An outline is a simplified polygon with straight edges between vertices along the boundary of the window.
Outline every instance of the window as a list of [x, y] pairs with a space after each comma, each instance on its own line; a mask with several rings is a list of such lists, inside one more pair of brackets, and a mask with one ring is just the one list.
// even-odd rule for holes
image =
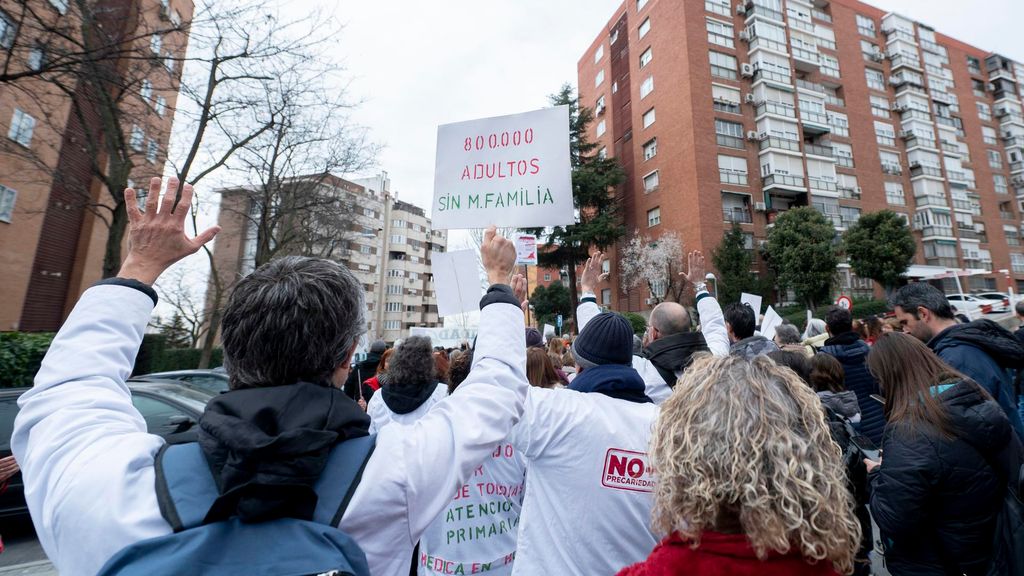
[[821, 73], [830, 76], [837, 78], [841, 77], [838, 59], [834, 57], [824, 54], [819, 54], [820, 62], [820, 69]]
[[173, 72], [175, 65], [175, 59], [173, 55], [169, 53], [167, 53], [164, 58], [164, 66], [169, 72]]
[[360, 253], [365, 255], [369, 255], [373, 254], [373, 248], [369, 246], [364, 245], [360, 245]]
[[706, 22], [709, 43], [730, 48], [734, 48], [734, 28], [732, 24], [708, 18]]
[[399, 302], [387, 302], [385, 305], [385, 312], [401, 312], [402, 304]]
[[970, 56], [966, 56], [967, 65], [970, 72], [977, 75], [981, 75], [980, 60], [974, 57]]
[[6, 12], [0, 10], [0, 48], [4, 48], [8, 49], [12, 47], [17, 31], [15, 23]]
[[849, 137], [849, 124], [847, 115], [835, 112], [827, 112], [828, 123], [832, 130], [833, 135], [838, 136]]
[[162, 96], [157, 96], [156, 101], [154, 108], [156, 113], [160, 116], [164, 116], [166, 109], [166, 99]]
[[640, 56], [639, 65], [641, 69], [650, 63], [652, 59], [652, 48], [648, 47]]
[[609, 40], [609, 44], [614, 44], [618, 39], [619, 35], [619, 31], [620, 30], [616, 29], [610, 34]]
[[602, 304], [607, 306], [611, 304], [611, 289], [601, 289]]
[[649, 32], [651, 27], [650, 18], [646, 18], [640, 25], [638, 29], [638, 37], [642, 38]]
[[997, 150], [992, 150], [987, 150], [988, 162], [991, 168], [999, 170], [1003, 169], [1003, 162], [1001, 153]]
[[647, 211], [648, 224], [649, 228], [660, 224], [660, 207], [657, 207]]
[[551, 281], [551, 273], [545, 273], [544, 276], [544, 281], [547, 282]]
[[895, 182], [885, 182], [884, 185], [887, 202], [891, 205], [902, 206], [906, 205], [905, 194], [901, 183]]
[[646, 193], [649, 193], [657, 190], [659, 183], [659, 175], [657, 170], [656, 170], [643, 177], [644, 189]]
[[157, 34], [153, 34], [151, 37], [150, 48], [153, 53], [158, 56], [161, 54], [162, 42], [161, 37]]
[[0, 222], [11, 223], [13, 216], [13, 211], [17, 194], [15, 190], [2, 185], [0, 185]]
[[605, 78], [605, 74], [604, 70], [599, 70], [596, 76], [595, 77], [595, 88], [600, 86], [603, 82]]
[[36, 121], [33, 117], [25, 113], [19, 109], [15, 109], [13, 114], [11, 123], [7, 137], [25, 147], [30, 147]]
[[711, 68], [711, 74], [714, 76], [735, 80], [737, 79], [737, 61], [735, 57], [714, 51], [709, 51], [709, 57]]
[[133, 125], [130, 138], [130, 146], [134, 151], [138, 152], [142, 151], [144, 145], [145, 135], [144, 131], [136, 125]]
[[891, 106], [889, 101], [886, 97], [871, 95], [869, 97], [872, 114], [877, 117], [886, 118], [890, 118], [890, 112]]
[[713, 106], [715, 110], [735, 114], [740, 114], [740, 91], [737, 89], [716, 84], [712, 85]]
[[66, 14], [68, 9], [69, 0], [49, 0], [49, 3], [62, 15]]
[[885, 91], [886, 89], [884, 73], [878, 70], [870, 68], [865, 68], [865, 76], [868, 87], [872, 89]]
[[134, 406], [145, 420], [148, 433], [166, 437], [176, 435], [187, 431], [195, 424], [195, 420], [189, 415], [180, 409], [165, 402], [150, 397], [133, 394], [131, 400]]
[[595, 112], [598, 116], [604, 112], [606, 101], [604, 95], [601, 95], [597, 100], [595, 104]]
[[144, 101], [148, 103], [152, 98], [152, 92], [153, 90], [151, 81], [147, 79], [144, 79], [141, 85], [140, 92], [140, 96]]
[[985, 144], [993, 145], [997, 145], [996, 129], [986, 126], [982, 126], [983, 140]]
[[861, 209], [859, 208], [844, 206], [839, 206], [839, 212], [843, 227], [844, 226], [848, 226], [857, 222], [861, 215]]
[[604, 135], [606, 131], [606, 120], [601, 120], [598, 124], [596, 128], [596, 137], [600, 137]]
[[991, 109], [989, 105], [981, 102], [976, 103], [979, 118], [984, 121], [991, 121], [992, 118], [991, 113]]
[[603, 147], [598, 151], [597, 158], [603, 160], [607, 158], [607, 149], [606, 147]]
[[902, 172], [900, 157], [898, 153], [879, 150], [879, 154], [883, 172], [891, 174], [901, 174]]
[[398, 284], [389, 284], [387, 288], [387, 295], [402, 295], [403, 291], [402, 285]]
[[878, 57], [875, 54], [881, 53], [879, 47], [875, 44], [866, 40], [861, 40], [860, 43], [861, 48], [862, 56], [866, 61], [873, 60]]
[[159, 150], [159, 146], [158, 142], [154, 139], [150, 139], [148, 143], [146, 155], [147, 161], [154, 164], [157, 160]]
[[832, 145], [838, 166], [848, 168], [854, 168], [854, 160], [852, 151], [852, 147], [848, 144], [833, 142]]
[[656, 120], [655, 110], [653, 107], [642, 115], [642, 123], [644, 128], [650, 127]]
[[748, 177], [747, 162], [746, 158], [726, 155], [718, 155], [718, 162], [720, 177], [720, 182], [728, 184], [748, 186]]
[[874, 126], [877, 144], [891, 146], [895, 146], [895, 132], [893, 126], [887, 123], [875, 121]]
[[385, 330], [401, 330], [401, 320], [387, 320], [384, 322]]
[[657, 152], [657, 138], [653, 138], [643, 145], [643, 153], [645, 161], [650, 159], [656, 156]]
[[604, 49], [603, 44], [599, 46], [595, 52], [594, 61], [595, 64], [599, 62], [602, 58], [604, 54]]
[[745, 148], [743, 140], [743, 128], [742, 124], [736, 122], [732, 122], [716, 118], [715, 125], [718, 145], [741, 149]]
[[641, 99], [645, 98], [648, 95], [653, 91], [654, 87], [654, 79], [652, 75], [643, 81], [640, 87], [640, 95]]
[[994, 174], [993, 176], [995, 192], [1001, 194], [1007, 194], [1008, 190], [1006, 177], [1000, 174]]
[[714, 13], [725, 16], [731, 16], [731, 6], [729, 0], [705, 0], [705, 10]]
[[402, 235], [392, 235], [391, 238], [391, 243], [394, 244], [406, 244], [406, 237]]
[[43, 47], [37, 46], [31, 50], [27, 58], [26, 63], [29, 69], [34, 71], [38, 71], [42, 69], [45, 62], [45, 53]]
[[403, 229], [407, 228], [407, 225], [405, 221], [401, 219], [393, 219], [392, 224], [393, 227]]

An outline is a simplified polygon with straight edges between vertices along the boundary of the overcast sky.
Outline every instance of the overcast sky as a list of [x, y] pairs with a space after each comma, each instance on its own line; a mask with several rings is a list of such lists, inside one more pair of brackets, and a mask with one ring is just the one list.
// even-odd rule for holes
[[[430, 2], [402, 0], [372, 2], [343, 0], [334, 14], [345, 25], [337, 55], [351, 77], [353, 94], [364, 101], [354, 118], [369, 129], [385, 147], [379, 156], [379, 169], [387, 170], [401, 198], [428, 208], [432, 197], [435, 140], [437, 124], [525, 111], [546, 106], [546, 98], [564, 82], [576, 83], [576, 62], [620, 5], [620, 0], [450, 0]], [[1018, 60], [1024, 59], [1024, 2], [1017, 0], [880, 0], [871, 3], [885, 10], [894, 10], [980, 48], [1001, 53]], [[297, 7], [324, 5], [313, 0], [294, 1]]]

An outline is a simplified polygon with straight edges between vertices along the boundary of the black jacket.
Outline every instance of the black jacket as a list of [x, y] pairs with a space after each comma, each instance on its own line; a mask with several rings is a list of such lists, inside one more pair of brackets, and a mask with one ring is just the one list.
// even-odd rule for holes
[[1008, 450], [1019, 454], [1020, 444], [1001, 408], [972, 381], [957, 382], [935, 389], [951, 420], [957, 437], [949, 439], [928, 428], [912, 430], [904, 423], [891, 422], [886, 426], [883, 442], [883, 464], [870, 474], [870, 508], [886, 547], [886, 559], [891, 573], [901, 575], [985, 574], [989, 561], [996, 515], [1001, 506], [1006, 484], [989, 462], [998, 462]]
[[[352, 368], [344, 385], [344, 393], [354, 400], [359, 399], [360, 387], [364, 381], [374, 376], [382, 354], [370, 352], [364, 360], [355, 364]], [[369, 402], [373, 390], [368, 387], [362, 387], [364, 400]], [[369, 391], [370, 395], [365, 394]]]
[[677, 380], [676, 373], [681, 372], [690, 364], [695, 353], [709, 351], [703, 334], [696, 332], [686, 332], [663, 337], [653, 342], [643, 350], [643, 357], [649, 360], [655, 367], [670, 388], [674, 387]]
[[877, 445], [881, 442], [885, 421], [883, 406], [869, 397], [873, 394], [879, 394], [878, 384], [869, 372], [865, 362], [871, 348], [854, 332], [847, 332], [827, 339], [821, 351], [834, 357], [841, 363], [844, 370], [846, 389], [855, 393], [861, 410], [861, 420], [858, 426], [860, 433], [868, 437]]

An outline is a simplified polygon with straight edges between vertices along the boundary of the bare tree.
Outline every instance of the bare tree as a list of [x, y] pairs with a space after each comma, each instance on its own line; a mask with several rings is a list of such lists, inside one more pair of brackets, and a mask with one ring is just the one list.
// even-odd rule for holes
[[187, 347], [197, 347], [206, 334], [208, 327], [205, 316], [203, 297], [201, 288], [190, 281], [190, 271], [180, 264], [167, 271], [155, 287], [160, 297], [160, 304], [171, 309], [171, 318], [157, 318], [150, 324], [159, 329], [173, 333], [181, 340], [180, 344]]
[[627, 294], [638, 287], [646, 285], [653, 296], [660, 301], [667, 300], [680, 301], [686, 289], [686, 283], [678, 280], [679, 266], [683, 257], [682, 242], [674, 232], [667, 232], [656, 238], [635, 232], [622, 251], [618, 271], [621, 286]]

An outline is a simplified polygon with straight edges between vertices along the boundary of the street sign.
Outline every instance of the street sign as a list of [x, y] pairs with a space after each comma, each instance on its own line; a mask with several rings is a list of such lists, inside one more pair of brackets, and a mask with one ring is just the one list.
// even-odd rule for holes
[[846, 310], [852, 312], [853, 306], [852, 300], [849, 296], [843, 295], [836, 300], [835, 304], [839, 307]]
[[563, 324], [563, 318], [561, 314], [560, 314], [556, 316], [556, 325], [560, 330]]
[[537, 265], [538, 261], [537, 252], [537, 238], [535, 235], [521, 234], [516, 236], [515, 241], [517, 257], [516, 265]]

